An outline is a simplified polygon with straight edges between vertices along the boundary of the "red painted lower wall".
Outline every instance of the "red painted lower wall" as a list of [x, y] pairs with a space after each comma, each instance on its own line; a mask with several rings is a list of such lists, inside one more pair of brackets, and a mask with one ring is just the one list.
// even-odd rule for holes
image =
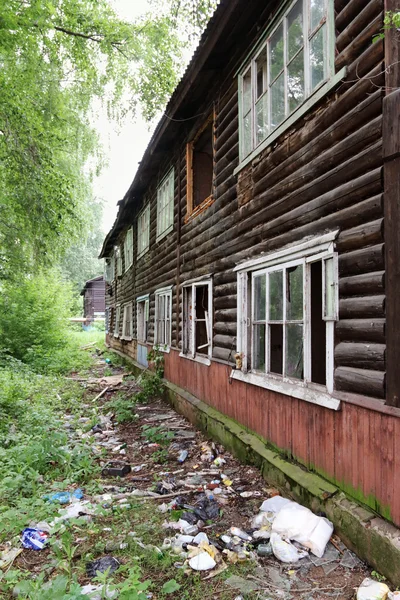
[[178, 352], [171, 350], [170, 354], [165, 354], [165, 378], [179, 386], [256, 433], [307, 467], [334, 482], [351, 496], [368, 505], [400, 527], [400, 418], [342, 402], [339, 412], [258, 387], [229, 379], [230, 368], [222, 364], [213, 362], [209, 367], [181, 357]]

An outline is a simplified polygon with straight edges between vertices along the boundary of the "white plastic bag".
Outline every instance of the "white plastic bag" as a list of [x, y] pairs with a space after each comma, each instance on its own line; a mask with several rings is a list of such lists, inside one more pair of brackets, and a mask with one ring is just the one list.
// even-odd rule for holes
[[326, 518], [316, 516], [308, 509], [296, 503], [292, 502], [282, 508], [277, 515], [272, 525], [272, 531], [287, 539], [293, 540], [298, 542], [307, 548], [309, 548], [314, 555], [320, 558], [323, 556], [326, 546], [333, 532], [333, 524]]
[[264, 501], [261, 506], [260, 509], [261, 512], [265, 512], [278, 513], [283, 507], [289, 503], [294, 503], [290, 500], [281, 496], [277, 495], [270, 498]]
[[294, 563], [308, 555], [306, 551], [299, 550], [293, 545], [288, 541], [283, 540], [280, 535], [276, 533], [272, 533], [271, 536], [270, 541], [274, 555], [282, 562], [287, 563]]
[[387, 585], [383, 583], [378, 582], [369, 578], [365, 578], [358, 589], [357, 594], [357, 600], [386, 600], [390, 591]]

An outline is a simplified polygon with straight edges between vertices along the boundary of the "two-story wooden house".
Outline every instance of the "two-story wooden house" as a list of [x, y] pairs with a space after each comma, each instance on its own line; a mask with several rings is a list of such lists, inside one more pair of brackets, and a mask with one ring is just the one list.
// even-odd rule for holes
[[108, 344], [146, 366], [148, 349], [156, 345], [165, 351], [165, 378], [254, 432], [271, 446], [318, 474], [400, 526], [400, 319], [396, 313], [400, 289], [398, 223], [400, 155], [397, 41], [390, 30], [381, 41], [372, 41], [382, 28], [384, 11], [394, 7], [394, 0], [222, 0], [210, 23], [151, 140], [101, 251], [107, 265], [107, 302]]

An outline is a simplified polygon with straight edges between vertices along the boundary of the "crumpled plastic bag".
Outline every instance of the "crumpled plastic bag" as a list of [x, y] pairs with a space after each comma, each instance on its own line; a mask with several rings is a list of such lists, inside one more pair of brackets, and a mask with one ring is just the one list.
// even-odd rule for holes
[[276, 558], [282, 562], [287, 563], [295, 563], [302, 558], [306, 557], [308, 555], [307, 551], [301, 551], [288, 541], [282, 539], [280, 535], [276, 533], [272, 533], [270, 540], [273, 552]]
[[292, 501], [288, 499], [278, 495], [267, 499], [262, 504], [259, 511], [263, 512], [278, 513], [283, 507], [289, 503], [292, 503]]
[[283, 506], [274, 519], [272, 526], [272, 532], [276, 533], [284, 538], [296, 541], [310, 549], [313, 554], [320, 558], [323, 556], [327, 544], [333, 532], [333, 524], [327, 519], [323, 517], [319, 517], [306, 508], [294, 502], [290, 502]]
[[386, 600], [390, 591], [388, 586], [384, 583], [378, 582], [369, 578], [365, 578], [362, 582], [360, 586], [357, 591], [357, 600]]

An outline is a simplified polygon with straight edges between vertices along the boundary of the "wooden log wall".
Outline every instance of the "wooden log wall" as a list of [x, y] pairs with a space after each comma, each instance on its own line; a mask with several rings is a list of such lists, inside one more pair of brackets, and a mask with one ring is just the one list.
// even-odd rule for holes
[[[347, 74], [342, 82], [279, 138], [235, 176], [234, 171], [239, 164], [238, 109], [237, 81], [233, 74], [240, 57], [234, 56], [219, 73], [197, 107], [191, 104], [192, 114], [202, 115], [183, 124], [172, 148], [168, 149], [158, 175], [139, 200], [127, 227], [136, 222], [137, 212], [148, 198], [151, 204], [150, 249], [113, 286], [113, 295], [108, 298], [108, 303], [124, 302], [146, 293], [150, 294], [149, 343], [154, 341], [155, 289], [173, 284], [172, 347], [180, 349], [182, 341], [182, 284], [186, 281], [207, 274], [213, 274], [213, 359], [231, 363], [236, 346], [237, 293], [234, 266], [242, 261], [302, 240], [304, 237], [338, 229], [340, 317], [335, 330], [335, 386], [337, 390], [383, 399], [385, 395], [385, 285], [382, 165], [382, 103], [384, 80], [384, 51], [382, 42], [372, 43], [372, 36], [379, 32], [383, 21], [383, 0], [335, 0], [336, 56], [336, 72], [346, 65]], [[213, 203], [193, 218], [188, 217], [186, 202], [186, 146], [213, 110], [216, 116], [214, 156]], [[175, 196], [174, 231], [160, 242], [156, 243], [157, 200], [156, 186], [172, 165], [175, 169]], [[259, 22], [246, 39], [249, 49], [260, 31]], [[137, 232], [134, 226], [134, 249], [137, 245]]]

